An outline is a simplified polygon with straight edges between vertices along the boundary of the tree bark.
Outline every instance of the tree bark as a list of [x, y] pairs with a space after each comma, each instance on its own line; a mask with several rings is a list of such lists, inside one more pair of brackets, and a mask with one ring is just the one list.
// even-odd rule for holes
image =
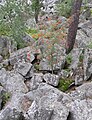
[[35, 20], [37, 24], [38, 22], [38, 14], [35, 14]]
[[66, 45], [66, 54], [70, 54], [68, 53], [73, 49], [75, 42], [77, 32], [79, 20], [80, 11], [82, 2], [82, 0], [75, 0], [74, 3], [72, 10], [71, 22], [69, 26], [67, 38]]

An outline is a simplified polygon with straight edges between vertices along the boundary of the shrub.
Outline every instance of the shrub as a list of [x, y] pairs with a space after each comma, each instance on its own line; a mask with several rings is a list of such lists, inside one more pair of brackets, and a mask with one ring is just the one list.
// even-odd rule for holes
[[72, 57], [71, 54], [68, 54], [66, 58], [66, 62], [69, 66], [70, 65], [72, 61]]
[[92, 42], [91, 42], [86, 46], [91, 49], [92, 49]]
[[64, 92], [67, 91], [70, 86], [73, 82], [73, 80], [68, 78], [66, 79], [60, 79], [58, 87], [58, 89]]
[[59, 2], [60, 3], [56, 5], [56, 9], [57, 13], [61, 16], [69, 17], [71, 13], [72, 8], [73, 0], [65, 0], [62, 2], [63, 1]]
[[10, 98], [11, 94], [10, 96], [10, 93], [6, 93], [6, 92], [2, 94], [2, 107], [4, 107], [7, 102]]

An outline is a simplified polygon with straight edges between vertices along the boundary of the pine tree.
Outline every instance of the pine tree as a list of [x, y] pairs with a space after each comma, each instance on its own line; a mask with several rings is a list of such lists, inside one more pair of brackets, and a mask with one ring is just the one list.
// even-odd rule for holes
[[82, 2], [82, 0], [75, 0], [74, 3], [72, 10], [72, 18], [71, 16], [72, 20], [71, 18], [71, 24], [69, 26], [67, 38], [66, 47], [66, 52], [67, 54], [73, 49], [75, 42], [77, 32], [79, 20], [80, 11]]

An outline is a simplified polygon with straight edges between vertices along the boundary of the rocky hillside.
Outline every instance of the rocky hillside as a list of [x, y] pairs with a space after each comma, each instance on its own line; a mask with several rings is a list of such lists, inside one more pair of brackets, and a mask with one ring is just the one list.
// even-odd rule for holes
[[[1, 36], [0, 39], [0, 120], [92, 120], [92, 62], [92, 18], [91, 13], [88, 17], [87, 11], [83, 11], [83, 12], [80, 16], [80, 21], [76, 38], [76, 42], [74, 47], [70, 54], [66, 55], [64, 46], [65, 42], [63, 39], [67, 35], [67, 26], [65, 26], [65, 23], [67, 23], [67, 18], [60, 16], [58, 18], [54, 16], [45, 16], [41, 17], [36, 29], [28, 31], [26, 35], [23, 40], [30, 44], [30, 46], [17, 50], [16, 43], [8, 37]], [[62, 27], [62, 31], [64, 30], [64, 32], [61, 32], [61, 27], [63, 24], [66, 29]], [[53, 34], [56, 41], [52, 38]], [[54, 57], [50, 55], [53, 55], [50, 53], [54, 53]], [[51, 44], [53, 39], [54, 43]], [[91, 1], [89, 1], [89, 2], [91, 6]], [[54, 50], [52, 49], [54, 44]]]

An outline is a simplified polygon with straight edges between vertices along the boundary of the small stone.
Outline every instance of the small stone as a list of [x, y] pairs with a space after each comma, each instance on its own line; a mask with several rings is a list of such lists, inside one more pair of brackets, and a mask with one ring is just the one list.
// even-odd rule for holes
[[59, 76], [57, 75], [52, 74], [48, 73], [44, 75], [43, 78], [46, 82], [47, 83], [54, 86], [58, 86], [59, 80]]
[[18, 68], [16, 69], [19, 73], [25, 77], [30, 70], [31, 70], [32, 66], [32, 64], [30, 63], [26, 63], [28, 62], [24, 63], [23, 62], [18, 64]]

